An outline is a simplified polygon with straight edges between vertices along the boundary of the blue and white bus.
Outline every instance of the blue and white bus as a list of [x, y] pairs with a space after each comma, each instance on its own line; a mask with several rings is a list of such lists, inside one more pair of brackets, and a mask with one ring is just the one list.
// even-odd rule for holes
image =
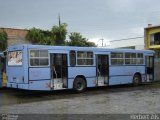
[[54, 90], [69, 89], [73, 89], [79, 92], [84, 91], [87, 87], [106, 86], [112, 85], [127, 84], [132, 83], [136, 85], [141, 84], [139, 83], [149, 82], [154, 80], [154, 52], [150, 50], [133, 50], [113, 49], [90, 47], [82, 47], [60, 46], [34, 45], [16, 45], [8, 47], [7, 58], [7, 76], [8, 80], [7, 83], [7, 87], [14, 88], [30, 90]]

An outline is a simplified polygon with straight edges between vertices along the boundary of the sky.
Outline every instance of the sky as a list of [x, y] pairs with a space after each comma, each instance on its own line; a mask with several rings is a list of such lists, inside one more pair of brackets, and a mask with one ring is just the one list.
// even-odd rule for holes
[[104, 43], [108, 44], [109, 41], [128, 38], [139, 37], [144, 35], [144, 29], [148, 24], [159, 25], [160, 23], [160, 0], [0, 0], [0, 27], [9, 28], [30, 29], [34, 27], [46, 30], [50, 30], [54, 25], [58, 25], [58, 15], [60, 14], [62, 24], [63, 22], [68, 24], [67, 30], [68, 28], [68, 34], [72, 32], [79, 32], [85, 37], [91, 41], [99, 44], [101, 43], [100, 39], [104, 38]]

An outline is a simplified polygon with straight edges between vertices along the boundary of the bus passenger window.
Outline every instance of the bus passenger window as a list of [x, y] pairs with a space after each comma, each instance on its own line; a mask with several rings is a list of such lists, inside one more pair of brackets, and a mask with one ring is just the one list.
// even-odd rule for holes
[[125, 64], [128, 65], [135, 65], [137, 61], [136, 54], [137, 53], [133, 53], [127, 52], [125, 54]]
[[94, 62], [93, 53], [92, 51], [78, 51], [77, 54], [77, 65], [93, 65]]
[[75, 66], [76, 64], [76, 52], [74, 51], [70, 51], [70, 64], [71, 66]]
[[48, 50], [42, 50], [44, 49], [40, 50], [39, 49], [35, 50], [30, 50], [30, 66], [48, 66], [49, 65], [49, 61]]
[[111, 64], [114, 65], [124, 65], [124, 54], [120, 52], [112, 52], [111, 55]]
[[34, 59], [30, 58], [30, 65], [33, 66], [38, 66], [39, 64], [39, 59]]
[[137, 53], [137, 64], [144, 64], [144, 60], [143, 53]]

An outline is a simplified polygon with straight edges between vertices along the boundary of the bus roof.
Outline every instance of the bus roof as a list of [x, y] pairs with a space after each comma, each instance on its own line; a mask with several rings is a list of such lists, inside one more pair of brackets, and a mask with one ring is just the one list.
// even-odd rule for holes
[[16, 45], [10, 46], [8, 47], [8, 51], [22, 50], [22, 49], [26, 47], [30, 49], [41, 49], [39, 48], [43, 49], [54, 50], [54, 49], [59, 50], [66, 50], [64, 51], [69, 50], [67, 51], [72, 50], [80, 50], [93, 51], [108, 52], [118, 52], [116, 51], [123, 52], [141, 52], [154, 53], [154, 51], [150, 50], [143, 50], [127, 49], [121, 49], [113, 48], [115, 49], [111, 48], [113, 49], [109, 48], [105, 48], [93, 47], [85, 47], [69, 46], [59, 46], [43, 45], [36, 45], [26, 44], [22, 44], [20, 45]]

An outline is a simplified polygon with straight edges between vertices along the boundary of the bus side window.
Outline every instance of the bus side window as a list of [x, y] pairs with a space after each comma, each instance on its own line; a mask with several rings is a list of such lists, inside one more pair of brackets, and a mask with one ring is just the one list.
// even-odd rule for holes
[[76, 52], [74, 51], [70, 51], [70, 64], [71, 66], [75, 66], [76, 64]]

